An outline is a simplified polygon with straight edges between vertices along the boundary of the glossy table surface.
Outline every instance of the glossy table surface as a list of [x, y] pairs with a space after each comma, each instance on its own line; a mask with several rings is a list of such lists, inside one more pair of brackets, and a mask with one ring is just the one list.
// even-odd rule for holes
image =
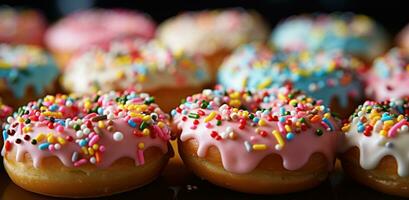
[[[203, 199], [207, 200], [222, 199], [273, 199], [277, 200], [308, 199], [324, 199], [328, 200], [333, 199], [368, 199], [372, 200], [385, 199], [400, 199], [399, 197], [391, 196], [381, 193], [360, 185], [352, 181], [344, 174], [338, 165], [327, 181], [315, 188], [307, 191], [297, 193], [282, 195], [269, 195], [271, 196], [245, 194], [224, 189], [216, 186], [195, 176], [179, 162], [172, 160], [161, 176], [154, 182], [144, 187], [117, 195], [96, 199], [120, 199], [122, 200], [131, 199], [193, 199], [198, 200]], [[0, 200], [38, 200], [61, 199], [39, 195], [23, 190], [12, 182], [8, 177], [1, 163], [0, 184]]]

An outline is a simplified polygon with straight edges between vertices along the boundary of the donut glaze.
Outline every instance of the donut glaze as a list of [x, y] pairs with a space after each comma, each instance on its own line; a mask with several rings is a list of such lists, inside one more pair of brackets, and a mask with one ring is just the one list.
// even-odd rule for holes
[[29, 45], [15, 45], [0, 44], [0, 91], [5, 88], [9, 89], [16, 98], [24, 98], [26, 92], [29, 87], [33, 87], [37, 95], [42, 95], [48, 86], [50, 86], [56, 79], [59, 73], [59, 71], [51, 57], [42, 49], [38, 47]]
[[305, 91], [309, 95], [317, 99], [322, 99], [325, 105], [329, 105], [331, 101], [335, 98], [339, 100], [341, 107], [347, 108], [349, 97], [358, 100], [363, 98], [363, 82], [357, 77], [357, 72], [364, 68], [363, 63], [353, 57], [346, 55], [339, 51], [322, 51], [314, 53], [306, 51], [296, 52], [278, 51], [274, 51], [265, 46], [257, 44], [248, 44], [240, 47], [229, 57], [225, 61], [222, 65], [218, 75], [218, 82], [227, 88], [232, 88], [237, 90], [244, 89], [261, 89], [279, 87], [290, 83], [295, 88]]
[[202, 94], [197, 94], [187, 98], [185, 103], [172, 111], [173, 121], [181, 131], [180, 140], [184, 142], [194, 138], [198, 143], [197, 155], [204, 158], [209, 148], [213, 146], [219, 149], [224, 169], [232, 173], [242, 174], [251, 172], [267, 155], [278, 154], [283, 160], [284, 169], [297, 170], [305, 164], [313, 153], [322, 153], [328, 161], [328, 169], [332, 168], [335, 157], [335, 151], [340, 125], [340, 121], [332, 116], [326, 106], [321, 105], [321, 101], [316, 101], [296, 91], [292, 91], [287, 88], [282, 88], [278, 90], [262, 90], [255, 92], [244, 90], [238, 91], [219, 88], [215, 90], [203, 90]]
[[147, 43], [139, 40], [124, 40], [122, 41], [115, 41], [104, 47], [97, 46], [81, 53], [72, 60], [65, 71], [62, 83], [64, 87], [70, 91], [82, 94], [89, 94], [97, 91], [122, 90], [132, 88], [138, 91], [151, 91], [164, 88], [173, 88], [195, 86], [199, 87], [209, 83], [210, 79], [206, 62], [199, 56], [189, 56], [181, 52], [177, 53], [172, 52], [157, 41], [151, 41]]
[[174, 51], [183, 51], [190, 54], [202, 54], [206, 55], [213, 54], [221, 50], [232, 50], [241, 44], [253, 41], [265, 41], [268, 35], [266, 26], [259, 14], [253, 11], [248, 12], [241, 9], [227, 9], [225, 10], [211, 10], [196, 12], [186, 12], [181, 14], [162, 23], [158, 29], [158, 39], [168, 46]]
[[367, 84], [366, 91], [367, 95], [374, 98], [375, 100], [380, 101], [386, 100], [391, 98], [394, 99], [403, 98], [401, 97], [409, 96], [409, 92], [407, 88], [409, 84], [409, 76], [408, 72], [409, 68], [409, 55], [403, 49], [397, 48], [393, 48], [387, 53], [383, 56], [379, 57], [375, 60], [371, 69], [367, 74], [366, 79]]
[[366, 170], [371, 170], [376, 168], [381, 160], [387, 156], [391, 156], [396, 159], [397, 167], [397, 174], [401, 177], [409, 177], [409, 159], [408, 155], [409, 149], [409, 124], [408, 120], [409, 108], [409, 99], [405, 98], [391, 101], [378, 102], [372, 101], [367, 101], [357, 109], [355, 113], [350, 117], [349, 122], [342, 127], [342, 131], [345, 133], [341, 143], [340, 152], [344, 152], [356, 146], [359, 150], [359, 162], [361, 167]]
[[369, 61], [383, 53], [387, 47], [387, 41], [385, 31], [383, 28], [367, 16], [350, 13], [333, 13], [329, 14], [317, 14], [293, 16], [280, 23], [272, 33], [270, 43], [274, 46], [280, 49], [293, 50], [297, 51], [304, 50], [323, 50], [340, 49], [345, 52], [351, 54], [356, 55]]
[[41, 161], [48, 157], [57, 157], [64, 166], [76, 168], [88, 163], [100, 168], [106, 168], [119, 159], [128, 157], [134, 160], [136, 166], [144, 165], [144, 150], [154, 147], [160, 148], [164, 154], [168, 151], [168, 142], [170, 137], [169, 116], [161, 111], [157, 105], [153, 103], [154, 99], [145, 93], [138, 93], [127, 91], [123, 93], [113, 92], [80, 98], [66, 95], [48, 96], [35, 102], [31, 102], [17, 111], [8, 121], [3, 132], [5, 144], [2, 150], [3, 157], [12, 150], [15, 152], [17, 162], [22, 161], [27, 153], [31, 156], [34, 168], [46, 168]]
[[111, 40], [115, 38], [126, 36], [135, 36], [149, 39], [154, 37], [156, 27], [155, 23], [149, 17], [142, 13], [126, 10], [117, 9], [113, 10], [97, 9], [93, 9], [91, 10], [79, 11], [64, 18], [51, 27], [49, 29], [46, 34], [46, 43], [50, 49], [60, 51], [74, 51], [92, 44]]
[[10, 7], [4, 7], [0, 6], [0, 43], [19, 44], [43, 45], [43, 39], [46, 28], [46, 23], [44, 17], [38, 12], [34, 10], [28, 9], [16, 10]]

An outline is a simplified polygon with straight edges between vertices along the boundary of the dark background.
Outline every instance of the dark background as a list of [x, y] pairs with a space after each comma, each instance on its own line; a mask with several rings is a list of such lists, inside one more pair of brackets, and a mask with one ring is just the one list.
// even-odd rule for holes
[[54, 0], [0, 0], [0, 5], [7, 4], [11, 6], [36, 8], [42, 11], [51, 23], [66, 13], [81, 8], [85, 8], [90, 6], [108, 8], [128, 8], [141, 10], [151, 15], [158, 23], [183, 11], [190, 10], [196, 10], [216, 8], [237, 7], [241, 7], [254, 9], [261, 13], [270, 24], [273, 27], [279, 20], [295, 14], [314, 12], [353, 11], [354, 12], [369, 15], [385, 27], [392, 36], [404, 27], [409, 21], [409, 10], [407, 5], [409, 1], [399, 0], [388, 0], [384, 1], [370, 0], [208, 0], [204, 1], [194, 0]]

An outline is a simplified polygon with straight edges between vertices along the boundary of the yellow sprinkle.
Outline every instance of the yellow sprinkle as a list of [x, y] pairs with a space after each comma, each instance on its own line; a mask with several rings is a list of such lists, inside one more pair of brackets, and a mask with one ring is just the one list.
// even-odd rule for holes
[[117, 71], [115, 76], [116, 76], [117, 79], [120, 79], [125, 77], [125, 75], [123, 71]]
[[241, 101], [236, 99], [232, 99], [229, 103], [230, 106], [235, 107], [236, 107], [236, 108], [241, 106]]
[[66, 142], [64, 138], [60, 137], [57, 138], [57, 139], [60, 144], [64, 145]]
[[272, 133], [276, 139], [279, 145], [283, 147], [285, 144], [285, 143], [281, 135], [277, 130], [273, 130]]
[[269, 86], [272, 82], [272, 79], [270, 78], [266, 80], [265, 80], [258, 85], [257, 88], [258, 89], [264, 89]]
[[144, 128], [142, 132], [144, 136], [149, 136], [150, 132], [150, 130], [146, 128], [145, 129]]
[[40, 142], [45, 139], [45, 135], [43, 133], [39, 133], [36, 137], [37, 138], [35, 138], [37, 142]]
[[265, 126], [266, 124], [265, 120], [261, 119], [260, 119], [258, 123], [259, 126]]
[[166, 125], [162, 122], [158, 122], [158, 126], [161, 128], [162, 128]]
[[138, 148], [142, 150], [143, 149], [145, 148], [145, 144], [142, 142], [141, 141], [138, 145]]
[[144, 75], [139, 74], [141, 75], [137, 75], [137, 81], [141, 83], [145, 82], [146, 80], [146, 76]]
[[380, 133], [382, 136], [386, 136], [387, 135], [387, 131], [383, 130], [381, 130]]
[[241, 82], [242, 85], [242, 88], [246, 88], [248, 80], [248, 77], [246, 77], [242, 80], [242, 84]]
[[151, 120], [151, 119], [150, 115], [147, 115], [142, 118], [144, 120], [142, 121], [147, 121]]
[[329, 113], [325, 113], [324, 115], [324, 119], [325, 118], [329, 119], [331, 116], [331, 114]]
[[397, 119], [397, 121], [401, 121], [404, 117], [403, 115], [399, 115]]
[[214, 112], [213, 110], [204, 120], [204, 122], [208, 122], [215, 118], [216, 114], [215, 110]]
[[242, 116], [246, 118], [248, 117], [249, 113], [248, 111], [243, 111]]
[[91, 147], [95, 150], [98, 150], [99, 149], [99, 145], [97, 144], [95, 144]]
[[253, 146], [253, 150], [266, 150], [267, 148], [268, 147], [264, 144], [253, 144], [252, 148]]
[[238, 92], [234, 92], [230, 94], [229, 97], [233, 99], [238, 99], [240, 97], [240, 93]]
[[82, 150], [84, 154], [88, 155], [88, 151], [86, 147], [82, 147], [81, 150]]
[[89, 147], [88, 146], [88, 151], [90, 155], [94, 155], [94, 153], [95, 153], [93, 148]]
[[291, 132], [291, 127], [289, 125], [285, 125], [285, 129], [287, 132]]
[[98, 128], [102, 128], [101, 129], [105, 128], [105, 123], [101, 120], [102, 121], [98, 121]]
[[47, 142], [50, 143], [55, 143], [55, 141], [56, 141], [54, 136], [53, 135], [49, 135], [47, 138]]
[[349, 123], [348, 125], [344, 125], [341, 129], [344, 133], [345, 132], [349, 131], [350, 127]]
[[393, 125], [394, 124], [393, 120], [386, 120], [388, 121], [384, 121], [384, 127], [385, 125], [389, 127]]

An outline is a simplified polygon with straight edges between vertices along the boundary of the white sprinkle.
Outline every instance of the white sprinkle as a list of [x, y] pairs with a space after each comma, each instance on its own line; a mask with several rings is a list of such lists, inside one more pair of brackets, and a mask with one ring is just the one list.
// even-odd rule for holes
[[78, 152], [74, 152], [72, 155], [71, 161], [73, 162], [77, 161], [78, 157]]
[[7, 119], [7, 121], [10, 125], [13, 121], [13, 117], [9, 116]]
[[76, 134], [77, 138], [82, 138], [84, 134], [83, 133], [81, 130], [77, 131]]
[[110, 113], [109, 115], [108, 113], [107, 119], [110, 120], [114, 119], [114, 114]]
[[55, 144], [54, 145], [54, 149], [56, 150], [60, 150], [61, 149], [61, 145], [57, 143]]
[[122, 141], [123, 139], [123, 134], [120, 132], [115, 132], [113, 135], [113, 139], [116, 141]]
[[409, 127], [407, 125], [403, 125], [401, 128], [402, 133], [403, 132], [407, 132], [409, 129]]
[[84, 134], [88, 135], [90, 133], [90, 129], [88, 128], [84, 128], [86, 129], [83, 129]]
[[252, 150], [252, 146], [250, 142], [249, 141], [245, 141], [244, 144], [245, 148], [247, 152], [251, 152]]
[[90, 163], [95, 164], [96, 162], [96, 158], [94, 157], [92, 157], [89, 159]]
[[281, 150], [282, 148], [282, 146], [278, 144], [276, 144], [275, 147], [276, 150]]

